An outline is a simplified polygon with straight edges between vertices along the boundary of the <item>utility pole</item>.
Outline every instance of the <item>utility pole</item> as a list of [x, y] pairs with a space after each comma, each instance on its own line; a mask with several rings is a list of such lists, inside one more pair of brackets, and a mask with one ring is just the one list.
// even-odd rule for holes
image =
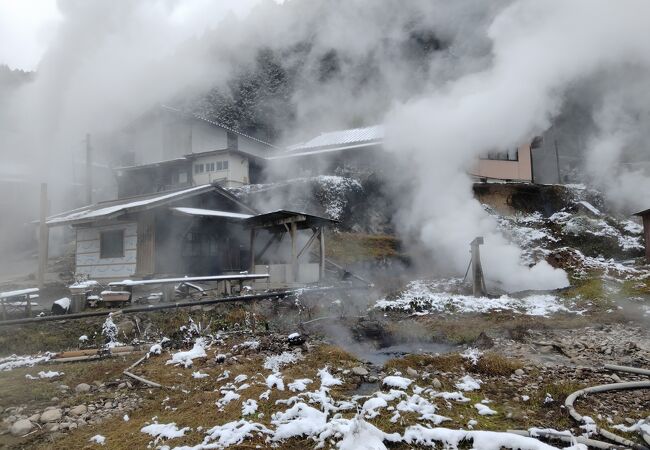
[[484, 244], [484, 240], [483, 237], [477, 237], [470, 243], [471, 249], [471, 262], [473, 281], [473, 295], [476, 297], [485, 297], [487, 294], [485, 287], [484, 277], [480, 257], [480, 245]]
[[558, 184], [561, 184], [561, 176], [560, 169], [559, 156], [557, 140], [556, 138], [554, 141], [555, 154], [556, 160], [557, 175], [558, 179]]
[[86, 145], [86, 204], [92, 204], [92, 158], [91, 135], [87, 132], [85, 141]]
[[[38, 281], [39, 289], [43, 289], [45, 282], [45, 275], [47, 267], [48, 255], [48, 251], [49, 231], [46, 223], [48, 212], [48, 202], [47, 183], [41, 183], [40, 198], [40, 209], [39, 232], [39, 254], [38, 277]], [[28, 311], [31, 315], [31, 305], [28, 297]]]

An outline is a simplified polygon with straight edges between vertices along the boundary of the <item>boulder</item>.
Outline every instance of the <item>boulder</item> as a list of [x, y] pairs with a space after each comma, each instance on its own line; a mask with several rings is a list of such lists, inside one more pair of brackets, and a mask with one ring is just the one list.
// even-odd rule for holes
[[352, 367], [351, 371], [354, 375], [361, 376], [367, 376], [369, 373], [367, 369], [361, 366], [357, 366], [353, 368]]
[[62, 417], [62, 413], [61, 409], [57, 408], [53, 409], [51, 409], [43, 412], [40, 417], [40, 422], [45, 423], [54, 422], [60, 420]]
[[69, 414], [75, 416], [79, 416], [84, 414], [88, 411], [86, 405], [79, 405], [70, 409]]
[[80, 393], [85, 393], [89, 392], [91, 388], [89, 384], [85, 383], [79, 383], [75, 388], [75, 392]]
[[11, 434], [15, 436], [22, 436], [28, 433], [32, 430], [34, 426], [30, 420], [25, 419], [21, 419], [13, 423], [10, 429]]
[[442, 388], [442, 384], [438, 378], [434, 378], [431, 383], [431, 385], [434, 389], [438, 389]]
[[525, 375], [525, 374], [524, 370], [520, 369], [516, 369], [514, 372], [515, 375], [517, 376], [521, 376]]

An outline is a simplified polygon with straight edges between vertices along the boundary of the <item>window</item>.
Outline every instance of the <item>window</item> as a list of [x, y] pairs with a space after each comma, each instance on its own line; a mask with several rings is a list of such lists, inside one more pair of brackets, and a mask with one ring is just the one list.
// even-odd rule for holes
[[119, 258], [124, 257], [124, 230], [113, 230], [109, 231], [100, 232], [100, 258]]
[[223, 163], [222, 161], [218, 161], [216, 164], [217, 170], [219, 171], [223, 170]]
[[214, 256], [218, 254], [218, 246], [216, 237], [212, 235], [208, 234], [191, 231], [186, 234], [184, 240], [183, 247], [181, 252], [182, 256]]
[[228, 160], [224, 160], [223, 163], [223, 170], [228, 170], [229, 162]]
[[211, 163], [207, 163], [206, 166], [206, 172], [213, 172], [215, 169], [215, 163], [213, 162]]
[[195, 167], [195, 174], [202, 173], [204, 172], [204, 164], [196, 164]]

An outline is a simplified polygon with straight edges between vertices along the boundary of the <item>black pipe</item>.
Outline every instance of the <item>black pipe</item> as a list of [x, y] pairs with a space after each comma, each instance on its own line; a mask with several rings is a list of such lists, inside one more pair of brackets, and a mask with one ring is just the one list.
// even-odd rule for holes
[[14, 325], [29, 323], [36, 323], [52, 321], [62, 321], [93, 317], [107, 316], [112, 313], [120, 314], [139, 313], [173, 308], [186, 307], [241, 301], [257, 300], [278, 297], [284, 297], [288, 295], [299, 293], [310, 293], [337, 290], [364, 289], [368, 286], [348, 286], [344, 287], [325, 287], [321, 288], [292, 290], [240, 296], [236, 296], [207, 300], [199, 300], [183, 302], [166, 303], [151, 305], [130, 307], [118, 310], [106, 310], [62, 315], [17, 319], [0, 321], [0, 327]]

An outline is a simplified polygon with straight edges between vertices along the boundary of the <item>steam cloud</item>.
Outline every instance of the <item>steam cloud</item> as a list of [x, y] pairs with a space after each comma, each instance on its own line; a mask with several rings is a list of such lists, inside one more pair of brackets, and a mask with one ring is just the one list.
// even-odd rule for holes
[[[591, 0], [411, 1], [334, 0], [277, 2], [260, 0], [226, 3], [195, 0], [188, 2], [150, 0], [133, 3], [65, 1], [59, 3], [64, 20], [38, 69], [37, 78], [14, 94], [11, 102], [0, 106], [0, 116], [30, 138], [0, 140], [3, 156], [18, 145], [26, 161], [41, 161], [34, 177], [59, 186], [53, 209], [68, 207], [63, 201], [74, 187], [69, 185], [75, 154], [86, 131], [111, 132], [159, 103], [200, 94], [213, 86], [226, 88], [228, 81], [254, 62], [258, 49], [269, 48], [284, 58], [279, 62], [296, 76], [290, 100], [296, 111], [282, 132], [286, 142], [294, 142], [321, 130], [371, 124], [387, 119], [387, 150], [397, 153], [408, 163], [407, 177], [417, 179], [414, 197], [397, 199], [404, 206], [398, 220], [404, 232], [416, 233], [434, 258], [461, 272], [468, 262], [468, 243], [479, 234], [487, 238], [483, 251], [486, 276], [506, 289], [549, 288], [567, 285], [566, 275], [543, 262], [529, 270], [519, 264], [520, 251], [497, 232], [495, 223], [473, 198], [467, 170], [478, 154], [497, 148], [512, 148], [547, 130], [569, 99], [593, 114], [593, 130], [570, 130], [584, 138], [580, 147], [593, 182], [601, 186], [624, 209], [649, 206], [629, 203], [630, 193], [650, 184], [647, 173], [636, 166], [623, 166], [615, 172], [607, 170], [615, 164], [647, 155], [643, 125], [647, 120], [648, 67], [650, 58], [649, 3], [643, 0]], [[582, 83], [598, 86], [594, 98], [579, 95]], [[325, 55], [332, 54], [330, 75], [323, 77], [322, 63]]]

